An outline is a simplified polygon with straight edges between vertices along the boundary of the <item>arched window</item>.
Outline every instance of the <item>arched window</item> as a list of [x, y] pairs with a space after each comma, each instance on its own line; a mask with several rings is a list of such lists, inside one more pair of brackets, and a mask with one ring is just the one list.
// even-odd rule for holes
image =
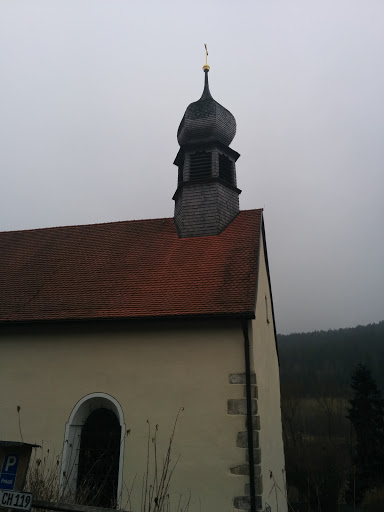
[[125, 426], [121, 406], [114, 398], [103, 393], [94, 393], [83, 398], [75, 406], [66, 425], [60, 485], [62, 499], [68, 497], [75, 498], [77, 502], [91, 505], [111, 508], [119, 506], [121, 497]]

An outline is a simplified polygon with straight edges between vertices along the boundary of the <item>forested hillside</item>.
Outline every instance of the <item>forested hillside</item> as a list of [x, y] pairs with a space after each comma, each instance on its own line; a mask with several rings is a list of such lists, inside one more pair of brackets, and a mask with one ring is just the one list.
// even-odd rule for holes
[[384, 320], [376, 324], [344, 329], [285, 335], [278, 335], [278, 346], [280, 361], [280, 373], [282, 393], [287, 386], [291, 393], [297, 393], [301, 396], [316, 396], [320, 393], [330, 394], [334, 396], [345, 396], [350, 383], [351, 370], [359, 363], [363, 363], [370, 368], [380, 388], [384, 388], [384, 329]]
[[[353, 328], [277, 336], [280, 362], [282, 416], [286, 463], [287, 488], [292, 510], [337, 512], [341, 510], [361, 510], [373, 512], [384, 510], [384, 486], [377, 486], [366, 493], [364, 500], [360, 502], [350, 495], [348, 500], [348, 488], [356, 489], [361, 482], [357, 479], [353, 455], [356, 451], [356, 437], [354, 428], [348, 418], [351, 405], [349, 401], [352, 397], [351, 377], [359, 363], [365, 365], [375, 380], [380, 391], [384, 388], [384, 322]], [[380, 417], [380, 424], [384, 423], [384, 417]], [[367, 423], [365, 414], [362, 423]]]

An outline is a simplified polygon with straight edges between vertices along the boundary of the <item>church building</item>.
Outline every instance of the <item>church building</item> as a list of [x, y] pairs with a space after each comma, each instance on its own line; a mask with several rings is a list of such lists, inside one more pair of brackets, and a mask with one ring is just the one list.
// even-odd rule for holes
[[[165, 510], [164, 499], [171, 500], [171, 511], [188, 508], [192, 512], [287, 511], [280, 403], [279, 369], [273, 303], [262, 209], [240, 211], [236, 171], [239, 155], [230, 145], [236, 133], [236, 118], [212, 97], [208, 84], [209, 65], [204, 65], [204, 88], [201, 98], [187, 107], [177, 133], [180, 148], [174, 162], [177, 167], [174, 217], [144, 220], [26, 230], [0, 233], [0, 440], [45, 444], [58, 459], [61, 501], [78, 496], [82, 488], [92, 489], [91, 505], [141, 511], [143, 495], [153, 503], [150, 510]], [[156, 445], [160, 473], [173, 430], [170, 468], [174, 469], [167, 496], [162, 495], [157, 478], [146, 483], [147, 443], [151, 454]]]

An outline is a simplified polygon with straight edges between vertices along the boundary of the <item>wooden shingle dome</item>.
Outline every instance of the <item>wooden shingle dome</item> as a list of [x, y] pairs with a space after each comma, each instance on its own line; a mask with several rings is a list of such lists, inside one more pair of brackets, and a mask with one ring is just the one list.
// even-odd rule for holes
[[213, 99], [209, 89], [208, 78], [208, 70], [205, 70], [205, 84], [202, 96], [199, 100], [190, 104], [187, 108], [178, 129], [177, 136], [179, 145], [182, 146], [189, 144], [198, 144], [204, 142], [217, 141], [229, 146], [233, 139], [236, 133], [236, 121], [233, 115], [219, 103]]

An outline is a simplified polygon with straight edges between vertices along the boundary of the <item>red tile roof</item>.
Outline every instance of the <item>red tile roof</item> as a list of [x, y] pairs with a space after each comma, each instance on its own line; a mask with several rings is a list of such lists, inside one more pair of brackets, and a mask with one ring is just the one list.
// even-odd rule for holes
[[208, 315], [254, 315], [258, 265], [258, 253], [261, 228], [262, 210], [242, 211], [221, 235], [215, 236], [178, 239], [172, 218], [119, 222], [92, 225], [72, 226], [0, 233], [0, 322], [107, 318], [133, 318]]

